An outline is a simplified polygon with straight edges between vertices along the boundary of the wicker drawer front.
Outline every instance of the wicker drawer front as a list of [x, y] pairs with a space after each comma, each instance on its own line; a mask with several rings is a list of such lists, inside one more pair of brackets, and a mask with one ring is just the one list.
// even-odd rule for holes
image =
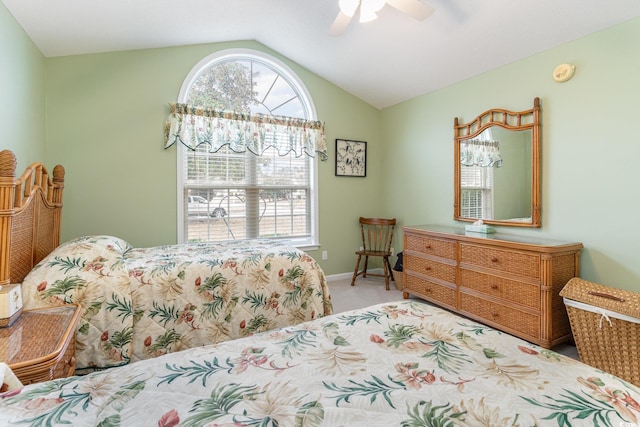
[[498, 270], [525, 277], [540, 278], [540, 271], [541, 257], [537, 254], [529, 254], [507, 250], [503, 250], [463, 243], [461, 246], [461, 263]]
[[526, 283], [488, 275], [464, 269], [461, 269], [461, 286], [484, 294], [518, 303], [537, 310], [540, 309], [540, 286]]
[[475, 315], [488, 321], [493, 322], [521, 333], [529, 337], [539, 338], [541, 333], [540, 326], [540, 317], [536, 315], [528, 313], [499, 304], [462, 292], [460, 294], [460, 305], [463, 313], [467, 313]]
[[452, 308], [455, 308], [456, 304], [456, 289], [440, 285], [410, 274], [406, 274], [406, 282], [403, 289], [427, 299]]
[[455, 283], [456, 271], [456, 267], [457, 266], [438, 262], [432, 260], [410, 255], [407, 255], [404, 267], [408, 270], [439, 279], [448, 282]]
[[74, 375], [76, 366], [76, 358], [75, 335], [73, 335], [72, 339], [67, 345], [63, 353], [57, 358], [45, 360], [37, 364], [32, 365], [14, 370], [16, 375], [24, 385], [34, 383], [47, 381], [55, 379], [68, 377]]
[[426, 254], [449, 259], [456, 259], [456, 242], [432, 238], [417, 235], [407, 234], [406, 237], [406, 249]]
[[53, 374], [54, 378], [62, 378], [69, 377], [74, 375], [76, 370], [76, 340], [74, 335], [61, 359], [55, 366], [53, 370]]

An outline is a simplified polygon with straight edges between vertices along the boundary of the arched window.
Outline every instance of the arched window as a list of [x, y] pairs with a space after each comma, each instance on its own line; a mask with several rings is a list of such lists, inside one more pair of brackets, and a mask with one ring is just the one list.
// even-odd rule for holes
[[[248, 148], [239, 152], [234, 151], [233, 143], [214, 149], [206, 142], [191, 150], [178, 143], [179, 227], [179, 242], [240, 240], [258, 238], [286, 239], [289, 243], [309, 248], [317, 245], [317, 193], [316, 158], [299, 152], [282, 150], [271, 146], [260, 152]], [[219, 52], [207, 57], [195, 66], [184, 81], [179, 97], [179, 102], [215, 110], [248, 114], [260, 114], [316, 120], [315, 108], [307, 91], [300, 79], [281, 61], [258, 51], [233, 49]]]

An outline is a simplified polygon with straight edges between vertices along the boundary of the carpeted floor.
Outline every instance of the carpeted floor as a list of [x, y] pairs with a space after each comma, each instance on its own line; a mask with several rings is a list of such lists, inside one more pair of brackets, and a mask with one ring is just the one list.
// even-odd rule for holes
[[[331, 293], [331, 297], [335, 313], [366, 307], [380, 303], [397, 301], [403, 299], [403, 292], [396, 289], [394, 282], [390, 282], [390, 290], [386, 292], [385, 287], [384, 278], [378, 277], [369, 277], [365, 278], [359, 277], [356, 281], [355, 286], [350, 286], [351, 280], [350, 276], [347, 278], [341, 275], [339, 279], [329, 278], [328, 283]], [[553, 350], [560, 353], [578, 360], [577, 350], [575, 346], [567, 344], [562, 344], [555, 347]]]
[[390, 290], [386, 292], [385, 287], [384, 278], [372, 277], [363, 278], [359, 277], [356, 281], [355, 286], [350, 286], [351, 281], [351, 277], [343, 279], [335, 280], [330, 280], [328, 283], [331, 293], [334, 312], [342, 312], [354, 309], [366, 307], [385, 302], [389, 302], [403, 299], [403, 293], [396, 289], [394, 282], [390, 282]]

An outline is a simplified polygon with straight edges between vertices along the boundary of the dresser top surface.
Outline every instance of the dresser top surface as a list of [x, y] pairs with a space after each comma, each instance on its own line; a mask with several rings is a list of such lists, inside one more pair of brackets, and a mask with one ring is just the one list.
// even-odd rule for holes
[[583, 247], [582, 243], [547, 239], [529, 236], [523, 236], [505, 233], [488, 233], [488, 234], [464, 231], [464, 228], [450, 226], [434, 225], [429, 224], [427, 225], [413, 225], [403, 227], [403, 230], [432, 235], [439, 235], [444, 238], [451, 238], [452, 236], [459, 240], [484, 243], [489, 244], [493, 243], [498, 244], [503, 243], [529, 246], [544, 247], [555, 249], [579, 249]]

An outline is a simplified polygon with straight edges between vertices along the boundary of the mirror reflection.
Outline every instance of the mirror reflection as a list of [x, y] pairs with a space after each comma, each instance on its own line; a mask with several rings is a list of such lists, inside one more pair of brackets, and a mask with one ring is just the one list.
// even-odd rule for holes
[[537, 97], [534, 101], [534, 109], [521, 112], [512, 112], [505, 110], [490, 110], [480, 115], [472, 123], [459, 125], [456, 118], [455, 125], [456, 162], [455, 169], [455, 196], [454, 219], [465, 221], [473, 221], [480, 219], [489, 224], [536, 227], [540, 225], [539, 171], [539, 101]]

